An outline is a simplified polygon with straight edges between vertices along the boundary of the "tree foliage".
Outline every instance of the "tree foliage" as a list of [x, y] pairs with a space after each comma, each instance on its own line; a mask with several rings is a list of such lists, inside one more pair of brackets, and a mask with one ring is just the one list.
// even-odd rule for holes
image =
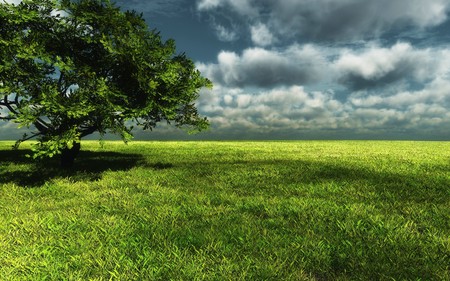
[[122, 11], [108, 0], [26, 0], [18, 4], [0, 3], [0, 119], [18, 123], [20, 127], [31, 128], [36, 131], [18, 141], [37, 137], [38, 143], [34, 148], [34, 157], [51, 156], [58, 154], [78, 143], [80, 139], [97, 131], [102, 135], [108, 132], [118, 134], [126, 141], [132, 137], [132, 124], [140, 126], [144, 129], [153, 129], [159, 121], [166, 121], [176, 126], [199, 130], [207, 128], [208, 121], [199, 115], [194, 103], [202, 87], [210, 87], [211, 83], [196, 70], [194, 63], [184, 54], [175, 54], [175, 44], [173, 40], [163, 42], [158, 32], [149, 29], [142, 16], [133, 11]]

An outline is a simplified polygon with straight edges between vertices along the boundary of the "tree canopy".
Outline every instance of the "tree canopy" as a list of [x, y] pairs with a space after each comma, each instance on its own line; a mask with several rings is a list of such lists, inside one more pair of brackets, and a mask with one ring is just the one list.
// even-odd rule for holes
[[35, 137], [39, 140], [34, 147], [34, 157], [52, 156], [71, 149], [74, 144], [79, 144], [80, 139], [95, 132], [119, 134], [125, 141], [132, 138], [132, 126], [139, 126], [146, 130], [154, 128], [159, 121], [166, 121], [178, 127], [186, 127], [192, 130], [201, 130], [208, 127], [207, 119], [200, 116], [194, 104], [201, 88], [212, 86], [211, 82], [202, 76], [193, 63], [185, 54], [175, 54], [176, 50], [174, 40], [163, 41], [157, 31], [149, 29], [141, 14], [131, 11], [123, 11], [108, 0], [25, 0], [18, 4], [0, 3], [0, 119], [15, 122], [21, 127], [31, 128], [31, 134], [23, 137], [19, 142]]

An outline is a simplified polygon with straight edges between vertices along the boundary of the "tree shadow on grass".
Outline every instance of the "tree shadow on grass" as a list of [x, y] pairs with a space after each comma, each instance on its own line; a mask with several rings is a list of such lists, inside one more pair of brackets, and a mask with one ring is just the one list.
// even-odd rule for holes
[[51, 180], [59, 178], [70, 178], [71, 181], [95, 181], [101, 179], [102, 175], [105, 171], [126, 171], [137, 166], [143, 166], [157, 170], [166, 169], [173, 166], [170, 164], [156, 163], [152, 165], [147, 164], [144, 158], [141, 154], [122, 153], [102, 151], [98, 152], [82, 150], [76, 159], [74, 165], [71, 169], [60, 169], [59, 157], [35, 161], [26, 156], [32, 153], [30, 150], [0, 150], [0, 184], [12, 183], [24, 187], [39, 187]]
[[[329, 186], [336, 186], [336, 196], [339, 197], [341, 193], [346, 194], [345, 188], [350, 187], [361, 194], [373, 192], [382, 200], [406, 202], [428, 202], [437, 204], [448, 201], [449, 195], [450, 178], [444, 175], [422, 171], [418, 173], [412, 171], [408, 172], [379, 170], [364, 166], [350, 166], [344, 163], [331, 163], [320, 161], [286, 160], [269, 160], [265, 161], [200, 162], [195, 164], [190, 163], [191, 168], [188, 173], [201, 177], [209, 177], [218, 171], [240, 171], [244, 176], [236, 175], [236, 181], [228, 183], [235, 191], [244, 195], [259, 192], [276, 195], [279, 191], [277, 187], [289, 187], [293, 195], [302, 196], [310, 191], [295, 188], [295, 186], [306, 186], [315, 185], [324, 187]], [[450, 167], [444, 166], [429, 167], [433, 171], [450, 171]], [[324, 196], [330, 196], [328, 192], [323, 192]], [[267, 174], [259, 171], [268, 170]]]

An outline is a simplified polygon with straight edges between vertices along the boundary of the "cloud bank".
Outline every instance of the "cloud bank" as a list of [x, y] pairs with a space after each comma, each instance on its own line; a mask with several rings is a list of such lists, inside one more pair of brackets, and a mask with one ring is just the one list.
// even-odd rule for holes
[[249, 23], [256, 21], [263, 22], [271, 33], [286, 38], [296, 38], [301, 37], [308, 40], [321, 41], [327, 40], [342, 41], [377, 38], [391, 32], [399, 32], [412, 29], [421, 30], [439, 25], [446, 21], [450, 3], [446, 0], [430, 0], [426, 1], [418, 0], [309, 0], [302, 1], [281, 0], [199, 0], [196, 5], [199, 12], [208, 13], [218, 18], [226, 14], [229, 18], [232, 14], [237, 20]]
[[376, 138], [379, 134], [383, 135], [390, 134], [392, 138], [426, 138], [432, 134], [441, 138], [449, 136], [450, 120], [450, 50], [443, 47], [417, 48], [408, 43], [398, 42], [389, 47], [385, 47], [369, 42], [359, 49], [343, 48], [327, 48], [317, 45], [292, 45], [283, 50], [275, 49], [265, 49], [258, 47], [245, 49], [241, 54], [223, 51], [218, 55], [216, 63], [197, 63], [199, 70], [214, 82], [215, 88], [210, 91], [204, 91], [199, 103], [199, 107], [205, 115], [209, 116], [216, 130], [236, 137], [261, 135], [291, 138], [315, 137], [320, 138], [332, 137], [337, 138]]
[[257, 47], [244, 50], [241, 55], [231, 52], [223, 51], [219, 53], [217, 60], [217, 64], [206, 64], [198, 63], [198, 67], [202, 73], [218, 84], [235, 87], [257, 86], [258, 87], [271, 87], [279, 85], [307, 84], [321, 80], [323, 75], [321, 71], [325, 64], [325, 62], [320, 51], [311, 46], [307, 45], [301, 47], [296, 44], [284, 50], [270, 50]]
[[449, 24], [450, 1], [446, 0], [307, 0], [303, 1], [277, 0], [197, 0], [198, 13], [207, 14], [216, 19], [226, 16], [249, 28], [240, 30], [240, 37], [247, 38], [248, 46], [238, 51], [221, 50], [214, 62], [197, 62], [198, 68], [217, 85], [212, 91], [205, 92], [199, 103], [203, 112], [211, 118], [216, 130], [232, 135], [249, 135], [284, 136], [288, 138], [314, 137], [347, 138], [435, 138], [450, 139], [450, 46], [441, 40], [443, 27]]
[[[192, 14], [209, 26], [210, 32], [215, 34], [222, 47], [217, 49], [215, 59], [195, 59], [198, 69], [215, 84], [213, 90], [202, 90], [198, 103], [199, 111], [211, 120], [212, 128], [209, 133], [201, 134], [197, 138], [231, 139], [254, 138], [275, 139], [333, 138], [450, 139], [450, 47], [448, 31], [450, 27], [450, 0], [206, 0], [196, 0], [192, 7], [183, 9], [192, 10]], [[144, 12], [152, 9], [171, 15], [168, 11], [180, 11], [189, 0], [172, 0], [167, 2], [149, 1], [128, 1], [127, 6]], [[162, 126], [148, 136], [156, 138], [179, 138], [184, 136]], [[0, 128], [0, 138], [5, 126]]]

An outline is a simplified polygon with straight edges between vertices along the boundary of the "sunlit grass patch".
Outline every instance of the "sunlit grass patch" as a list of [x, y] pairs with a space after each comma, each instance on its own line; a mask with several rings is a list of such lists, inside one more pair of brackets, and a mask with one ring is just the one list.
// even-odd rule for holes
[[97, 142], [83, 142], [82, 151], [72, 171], [59, 171], [56, 159], [35, 165], [25, 157], [27, 146], [16, 156], [8, 149], [12, 143], [0, 142], [0, 273], [7, 280], [197, 280], [450, 280], [450, 142], [305, 141], [301, 142], [133, 142], [128, 145], [108, 141], [102, 149]]

